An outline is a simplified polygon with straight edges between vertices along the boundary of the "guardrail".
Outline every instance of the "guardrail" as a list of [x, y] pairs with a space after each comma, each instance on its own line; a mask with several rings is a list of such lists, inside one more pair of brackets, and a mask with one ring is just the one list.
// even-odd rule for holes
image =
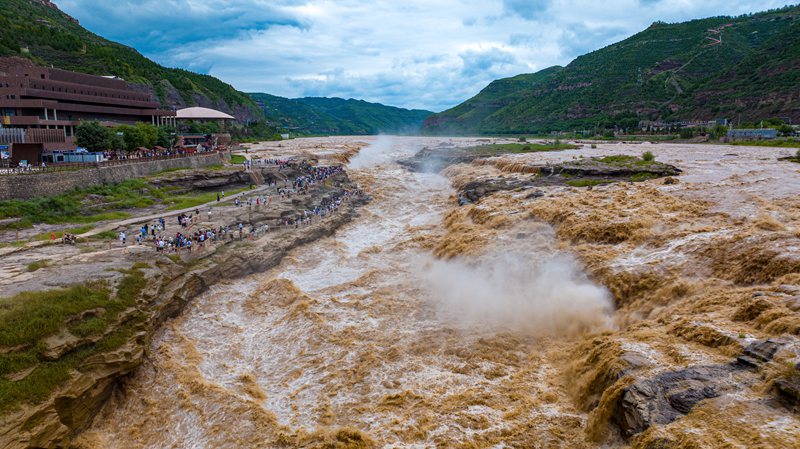
[[110, 160], [99, 162], [75, 163], [57, 163], [47, 164], [45, 167], [30, 165], [26, 167], [18, 167], [4, 166], [0, 163], [0, 175], [26, 175], [62, 171], [66, 171], [96, 168], [144, 163], [162, 160], [177, 159], [200, 156], [200, 157], [217, 156], [225, 151], [217, 151], [179, 154], [136, 158]]

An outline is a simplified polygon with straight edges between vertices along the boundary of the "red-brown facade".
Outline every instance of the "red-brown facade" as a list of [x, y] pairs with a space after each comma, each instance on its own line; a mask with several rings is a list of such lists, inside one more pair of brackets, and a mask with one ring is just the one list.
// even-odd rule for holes
[[74, 149], [74, 128], [84, 120], [95, 120], [107, 125], [130, 124], [137, 122], [146, 122], [156, 124], [175, 124], [175, 111], [162, 110], [149, 94], [132, 90], [125, 81], [119, 79], [97, 76], [38, 66], [23, 58], [0, 58], [0, 124], [5, 132], [0, 131], [0, 144], [22, 143], [9, 138], [4, 140], [3, 136], [18, 135], [20, 129], [24, 130], [24, 144], [42, 144], [44, 151]]

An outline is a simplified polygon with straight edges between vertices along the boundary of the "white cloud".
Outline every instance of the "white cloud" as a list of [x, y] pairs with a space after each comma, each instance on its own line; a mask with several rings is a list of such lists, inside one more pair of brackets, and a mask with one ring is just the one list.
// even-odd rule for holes
[[735, 15], [784, 5], [784, 0], [766, 0], [756, 4], [740, 0], [607, 0], [603, 2], [584, 0], [364, 0], [230, 0], [222, 1], [200, 0], [59, 0], [58, 5], [98, 34], [133, 46], [160, 63], [210, 73], [241, 89], [293, 97], [310, 95], [351, 97], [405, 107], [441, 110], [467, 100], [494, 79], [568, 63], [576, 56], [632, 35], [657, 20], [674, 22], [720, 14]]

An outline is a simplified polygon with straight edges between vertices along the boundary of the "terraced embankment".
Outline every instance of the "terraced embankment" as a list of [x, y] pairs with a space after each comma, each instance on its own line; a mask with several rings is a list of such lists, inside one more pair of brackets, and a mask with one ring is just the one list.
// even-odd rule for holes
[[[190, 301], [217, 283], [263, 271], [277, 264], [291, 250], [332, 233], [355, 216], [357, 206], [368, 199], [359, 195], [345, 196], [346, 188], [353, 189], [344, 171], [323, 182], [312, 185], [307, 194], [277, 195], [268, 204], [246, 207], [220, 206], [207, 218], [197, 215], [188, 228], [169, 226], [175, 232], [192, 233], [201, 228], [234, 227], [238, 221], [262, 230], [260, 234], [244, 238], [226, 234], [223, 239], [209, 241], [190, 252], [183, 250], [178, 254], [158, 254], [152, 244], [123, 246], [102, 242], [79, 242], [77, 246], [52, 245], [23, 248], [3, 258], [3, 284], [12, 287], [27, 286], [24, 292], [1, 300], [2, 339], [0, 392], [3, 400], [0, 412], [0, 448], [69, 447], [72, 438], [89, 425], [124, 377], [142, 364], [154, 333], [166, 320], [179, 315]], [[280, 221], [294, 218], [317, 205], [330, 205], [337, 197], [342, 199], [341, 207], [300, 226], [281, 226]], [[291, 180], [306, 173], [297, 160], [274, 172]], [[25, 268], [24, 261], [33, 257], [38, 260], [35, 270]], [[134, 220], [127, 220], [117, 229], [138, 228]], [[53, 286], [68, 285], [80, 281], [86, 285], [47, 290]], [[271, 232], [263, 233], [263, 224], [272, 226]], [[142, 219], [142, 224], [153, 221]]]
[[[112, 398], [76, 444], [86, 448], [214, 447], [399, 448], [440, 447], [645, 447], [794, 447], [800, 445], [800, 419], [797, 408], [800, 271], [800, 202], [795, 198], [800, 174], [795, 164], [777, 160], [784, 150], [717, 146], [601, 144], [553, 152], [502, 155], [451, 165], [441, 174], [412, 172], [394, 162], [427, 147], [476, 145], [475, 139], [372, 139], [372, 146], [350, 160], [348, 174], [374, 199], [334, 234], [290, 251], [276, 267], [209, 288], [152, 337], [147, 360]], [[656, 160], [681, 169], [680, 176], [634, 182], [622, 181], [582, 188], [530, 178], [556, 176], [526, 167], [556, 166], [594, 158], [637, 156], [652, 150]], [[348, 139], [303, 139], [255, 148], [255, 153], [292, 152], [345, 160], [353, 154], [334, 148]], [[459, 204], [466, 185], [476, 182], [514, 185]]]

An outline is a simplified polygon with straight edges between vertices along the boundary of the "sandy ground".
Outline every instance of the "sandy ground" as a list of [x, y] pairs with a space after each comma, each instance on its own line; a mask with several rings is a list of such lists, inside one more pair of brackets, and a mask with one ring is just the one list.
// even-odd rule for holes
[[[800, 321], [791, 289], [799, 284], [800, 165], [775, 160], [789, 150], [704, 145], [598, 144], [598, 148], [509, 156], [448, 168], [443, 175], [410, 173], [393, 162], [428, 145], [477, 143], [474, 139], [384, 138], [305, 139], [257, 146], [251, 152], [268, 157], [314, 153], [338, 162], [349, 160], [351, 177], [374, 198], [357, 219], [333, 236], [294, 251], [275, 270], [218, 286], [195, 300], [184, 315], [165, 326], [153, 341], [148, 362], [111, 401], [78, 444], [97, 448], [358, 447], [416, 448], [439, 447], [800, 447], [800, 417], [776, 401], [771, 384], [798, 360]], [[718, 386], [720, 394], [699, 403], [684, 416], [624, 440], [613, 421], [620, 393], [632, 383], [688, 368], [729, 364], [748, 344], [770, 337], [785, 342], [773, 361], [752, 371], [737, 371]], [[526, 191], [494, 194], [473, 205], [457, 207], [455, 187], [482, 177], [523, 176], [521, 167], [590, 155], [638, 154], [648, 151], [684, 170], [678, 184], [664, 185], [661, 180], [588, 188], [544, 187], [545, 197], [531, 198]], [[358, 141], [371, 144], [356, 155]]]

